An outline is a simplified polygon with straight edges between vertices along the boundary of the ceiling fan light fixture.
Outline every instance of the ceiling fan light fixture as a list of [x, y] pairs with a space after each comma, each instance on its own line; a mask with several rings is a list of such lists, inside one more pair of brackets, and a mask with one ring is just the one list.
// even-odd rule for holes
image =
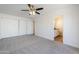
[[35, 15], [35, 11], [32, 11], [32, 15]]
[[21, 10], [22, 11], [28, 11], [29, 13], [29, 15], [34, 15], [39, 14], [40, 16], [39, 10], [43, 10], [43, 8], [35, 8], [34, 5], [30, 4], [28, 4], [29, 9]]
[[35, 11], [30, 11], [29, 14], [31, 15], [35, 15]]
[[30, 11], [29, 14], [32, 15], [32, 11]]

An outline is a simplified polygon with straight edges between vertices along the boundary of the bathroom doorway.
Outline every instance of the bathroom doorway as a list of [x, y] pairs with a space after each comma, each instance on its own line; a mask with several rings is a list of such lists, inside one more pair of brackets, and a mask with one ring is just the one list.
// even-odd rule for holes
[[63, 43], [63, 17], [61, 16], [56, 16], [54, 22], [54, 40], [59, 43]]

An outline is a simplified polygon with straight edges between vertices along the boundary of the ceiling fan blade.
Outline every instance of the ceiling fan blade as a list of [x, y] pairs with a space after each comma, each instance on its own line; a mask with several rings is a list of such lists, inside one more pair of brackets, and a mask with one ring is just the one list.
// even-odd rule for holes
[[39, 12], [35, 12], [35, 13], [40, 14]]
[[28, 10], [20, 10], [23, 11], [30, 11]]
[[44, 8], [38, 8], [35, 10], [42, 10]]
[[28, 4], [29, 9], [31, 6], [31, 4]]

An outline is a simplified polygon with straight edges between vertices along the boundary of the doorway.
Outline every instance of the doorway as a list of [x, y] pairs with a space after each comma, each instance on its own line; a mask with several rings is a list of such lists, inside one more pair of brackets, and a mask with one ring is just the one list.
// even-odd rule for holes
[[61, 16], [56, 16], [54, 22], [54, 41], [58, 42], [59, 43], [63, 43], [63, 17]]

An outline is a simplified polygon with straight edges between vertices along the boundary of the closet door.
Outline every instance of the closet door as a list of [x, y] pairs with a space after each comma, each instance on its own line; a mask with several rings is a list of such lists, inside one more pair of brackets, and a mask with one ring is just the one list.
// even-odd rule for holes
[[27, 24], [27, 34], [33, 34], [33, 22], [32, 21], [28, 21]]
[[0, 16], [0, 40], [1, 38], [1, 14]]
[[20, 27], [18, 27], [19, 29], [18, 32], [19, 30], [19, 35], [23, 35], [27, 34], [27, 25], [26, 20], [21, 19], [17, 22], [19, 22], [18, 26]]
[[3, 19], [1, 19], [1, 36], [2, 38], [14, 36], [17, 36], [18, 32], [18, 20], [13, 17], [11, 17], [7, 16], [9, 17], [3, 17]]

